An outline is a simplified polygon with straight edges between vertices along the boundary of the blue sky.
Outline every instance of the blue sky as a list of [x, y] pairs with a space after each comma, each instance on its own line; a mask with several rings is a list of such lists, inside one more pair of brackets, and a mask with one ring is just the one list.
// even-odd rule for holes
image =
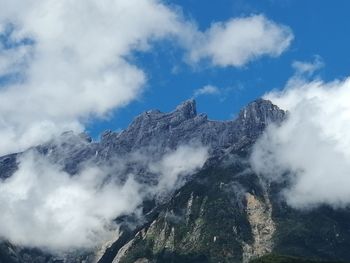
[[95, 121], [87, 128], [95, 138], [102, 131], [106, 129], [125, 129], [135, 116], [149, 109], [159, 109], [165, 112], [173, 110], [180, 102], [192, 97], [195, 90], [209, 84], [215, 86], [223, 91], [223, 95], [214, 95], [200, 96], [196, 98], [198, 111], [207, 113], [210, 119], [226, 120], [231, 119], [244, 105], [261, 96], [272, 89], [281, 89], [294, 72], [291, 66], [293, 61], [312, 61], [316, 55], [321, 57], [325, 65], [317, 74], [324, 80], [331, 80], [348, 76], [350, 67], [350, 36], [349, 32], [350, 18], [347, 13], [350, 8], [350, 2], [345, 0], [333, 1], [328, 0], [322, 1], [313, 0], [307, 1], [275, 0], [265, 1], [222, 0], [218, 1], [200, 0], [174, 0], [167, 3], [179, 6], [187, 17], [194, 19], [202, 29], [208, 28], [213, 21], [223, 21], [233, 17], [240, 17], [255, 14], [264, 14], [267, 18], [290, 27], [295, 37], [289, 49], [278, 58], [265, 57], [251, 62], [241, 68], [229, 67], [225, 68], [201, 66], [194, 68], [181, 61], [181, 51], [174, 48], [168, 43], [160, 43], [150, 52], [137, 54], [133, 59], [144, 69], [148, 76], [147, 87], [142, 96], [124, 108], [118, 110], [111, 119], [102, 121]]

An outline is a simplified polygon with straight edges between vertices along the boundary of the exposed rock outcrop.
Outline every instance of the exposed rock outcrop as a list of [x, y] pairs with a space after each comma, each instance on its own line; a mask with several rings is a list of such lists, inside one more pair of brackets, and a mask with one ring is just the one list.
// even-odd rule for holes
[[273, 246], [273, 236], [276, 229], [275, 224], [272, 218], [272, 207], [267, 195], [263, 200], [261, 200], [252, 194], [248, 193], [246, 195], [246, 206], [247, 217], [250, 224], [253, 236], [253, 242], [250, 244], [246, 243], [243, 247], [243, 263], [247, 263], [252, 259], [260, 257], [264, 255], [272, 252]]

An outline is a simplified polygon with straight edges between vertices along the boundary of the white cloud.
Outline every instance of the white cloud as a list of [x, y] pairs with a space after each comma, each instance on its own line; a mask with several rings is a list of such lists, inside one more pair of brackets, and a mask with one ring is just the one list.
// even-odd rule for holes
[[[21, 150], [68, 129], [81, 130], [87, 118], [105, 116], [110, 110], [122, 107], [141, 94], [146, 77], [142, 70], [129, 63], [125, 58], [136, 50], [149, 50], [153, 41], [179, 34], [180, 29], [189, 27], [178, 13], [158, 1], [152, 0], [85, 1], [53, 0], [46, 1], [30, 0], [25, 2], [0, 0], [0, 23], [4, 29], [10, 22], [14, 28], [8, 39], [18, 44], [25, 39], [31, 39], [34, 45], [12, 45], [8, 49], [0, 48], [0, 74], [7, 74], [22, 70], [24, 81], [0, 89], [0, 134], [3, 139], [0, 143], [0, 154]], [[32, 55], [32, 59], [27, 61], [28, 52]], [[27, 66], [18, 68], [25, 61]], [[184, 29], [181, 37], [186, 38]]]
[[203, 87], [194, 91], [194, 97], [198, 97], [204, 95], [219, 95], [220, 93], [220, 89], [218, 87], [210, 85], [207, 85]]
[[150, 171], [160, 175], [158, 184], [156, 188], [156, 192], [161, 193], [167, 192], [172, 190], [175, 186], [179, 186], [183, 181], [183, 176], [192, 174], [203, 166], [208, 157], [208, 148], [202, 146], [188, 145], [186, 146], [180, 146], [176, 151], [166, 154], [159, 162], [150, 164]]
[[[7, 48], [0, 40], [0, 77], [5, 76], [11, 74], [20, 74], [26, 67], [31, 57], [33, 51], [31, 43], [22, 44], [18, 43], [9, 36], [9, 42], [15, 45], [11, 48]], [[6, 36], [6, 28], [0, 28], [0, 35]]]
[[321, 57], [319, 56], [315, 56], [313, 62], [303, 61], [294, 61], [292, 64], [292, 66], [295, 70], [297, 75], [305, 75], [310, 76], [318, 70], [324, 67], [324, 63]]
[[[118, 227], [113, 220], [118, 216], [134, 212], [139, 213], [140, 205], [145, 196], [154, 196], [165, 195], [179, 187], [185, 175], [190, 175], [202, 167], [208, 156], [207, 148], [200, 146], [180, 146], [177, 150], [168, 152], [157, 161], [151, 160], [149, 156], [131, 155], [126, 158], [118, 158], [113, 161], [114, 166], [97, 166], [91, 163], [87, 162], [78, 174], [72, 176], [65, 172], [61, 166], [53, 163], [47, 158], [32, 151], [21, 156], [19, 168], [11, 177], [0, 183], [0, 207], [1, 211], [0, 222], [0, 237], [4, 238], [17, 245], [43, 248], [55, 253], [70, 251], [79, 248], [94, 248], [115, 237], [117, 233]], [[133, 174], [125, 174], [125, 167], [128, 162], [132, 162], [134, 166], [141, 164], [149, 168], [151, 172], [159, 176], [155, 185], [146, 185], [136, 182]], [[120, 182], [120, 176], [128, 178], [125, 183]]]
[[270, 93], [266, 97], [281, 108], [289, 111], [289, 117], [280, 127], [270, 126], [256, 145], [252, 157], [252, 163], [255, 170], [271, 180], [283, 180], [283, 172], [290, 172], [289, 178], [291, 185], [283, 193], [288, 203], [294, 207], [301, 208], [307, 208], [325, 204], [331, 205], [335, 207], [344, 207], [350, 205], [350, 173], [350, 103], [350, 77], [344, 80], [327, 83], [320, 81], [305, 82], [301, 81], [290, 82], [284, 91]]
[[292, 31], [287, 27], [273, 22], [262, 15], [255, 15], [248, 17], [238, 18], [232, 19], [226, 22], [214, 23], [201, 37], [197, 43], [191, 50], [190, 61], [197, 62], [203, 59], [209, 59], [213, 65], [224, 67], [231, 66], [240, 67], [255, 59], [265, 56], [277, 57], [288, 48], [293, 38]]
[[21, 157], [19, 169], [13, 176], [0, 184], [0, 205], [2, 212], [0, 219], [1, 224], [0, 235], [8, 239], [15, 244], [33, 247], [39, 247], [57, 251], [85, 247], [94, 247], [99, 245], [104, 241], [111, 239], [116, 232], [116, 226], [112, 221], [116, 216], [134, 211], [142, 199], [138, 192], [140, 186], [130, 177], [126, 184], [120, 185], [112, 181], [107, 184], [107, 173], [103, 169], [91, 166], [84, 169], [78, 174], [72, 177], [56, 165], [51, 163], [45, 158], [33, 153], [28, 153]]

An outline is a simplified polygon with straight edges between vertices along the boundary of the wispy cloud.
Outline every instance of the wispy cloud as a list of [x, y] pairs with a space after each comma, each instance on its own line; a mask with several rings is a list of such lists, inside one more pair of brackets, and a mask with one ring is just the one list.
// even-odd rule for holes
[[2, 37], [7, 39], [6, 44], [5, 41], [0, 41], [0, 77], [5, 77], [8, 75], [12, 75], [21, 74], [26, 68], [31, 59], [34, 52], [33, 43], [24, 43], [20, 41], [15, 39], [15, 38], [11, 32], [12, 31], [11, 27], [0, 27], [0, 38]]
[[312, 76], [315, 72], [319, 70], [325, 66], [323, 59], [319, 56], [317, 54], [314, 58], [314, 61], [310, 62], [306, 61], [294, 61], [292, 64], [292, 66], [296, 72], [297, 75], [301, 75]]
[[174, 186], [180, 186], [183, 182], [183, 176], [190, 174], [192, 174], [203, 166], [208, 157], [208, 148], [200, 145], [189, 145], [185, 146], [181, 146], [175, 151], [164, 155], [160, 162], [152, 163], [149, 165], [151, 171], [160, 175], [158, 184], [156, 188], [159, 194], [166, 193], [174, 189]]
[[205, 86], [199, 89], [195, 90], [193, 95], [195, 98], [200, 96], [207, 95], [220, 95], [221, 93], [219, 88], [215, 86], [211, 85], [205, 85]]

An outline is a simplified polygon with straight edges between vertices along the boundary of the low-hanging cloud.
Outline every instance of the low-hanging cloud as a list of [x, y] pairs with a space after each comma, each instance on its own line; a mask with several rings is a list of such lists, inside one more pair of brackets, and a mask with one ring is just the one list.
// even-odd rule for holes
[[350, 136], [349, 132], [350, 126], [350, 78], [326, 83], [320, 80], [309, 81], [294, 77], [283, 91], [270, 93], [265, 96], [281, 108], [289, 111], [288, 117], [284, 123], [280, 126], [271, 125], [255, 146], [252, 156], [253, 168], [271, 181], [278, 181], [285, 180], [289, 181], [289, 187], [283, 191], [283, 195], [291, 206], [298, 208], [309, 208], [324, 204], [330, 205], [334, 207], [345, 207], [350, 205], [350, 148]]
[[[7, 239], [14, 244], [45, 249], [57, 253], [83, 248], [94, 248], [116, 237], [118, 230], [118, 226], [113, 220], [119, 216], [132, 213], [141, 214], [140, 206], [145, 197], [155, 197], [166, 194], [180, 186], [183, 177], [194, 172], [202, 167], [207, 158], [207, 148], [198, 145], [196, 146], [180, 146], [175, 150], [167, 153], [157, 161], [151, 160], [146, 156], [142, 157], [143, 165], [148, 165], [150, 171], [158, 176], [156, 184], [152, 185], [136, 181], [133, 174], [119, 174], [126, 171], [123, 168], [131, 159], [117, 158], [112, 166], [98, 166], [87, 162], [78, 173], [73, 176], [64, 171], [62, 165], [55, 164], [46, 156], [40, 155], [33, 150], [26, 153], [20, 157], [18, 170], [9, 178], [0, 183], [0, 207], [1, 211], [0, 222], [1, 226], [0, 237]], [[141, 160], [139, 155], [137, 159], [131, 161], [136, 165]], [[121, 176], [126, 179], [121, 181]]]
[[90, 166], [83, 169], [74, 177], [63, 171], [61, 167], [50, 162], [44, 157], [31, 152], [21, 156], [19, 169], [13, 176], [0, 183], [0, 200], [2, 213], [0, 220], [2, 227], [0, 231], [0, 236], [16, 244], [33, 247], [38, 247], [58, 251], [68, 249], [73, 250], [77, 248], [98, 246], [101, 242], [111, 239], [116, 231], [116, 225], [112, 224], [117, 215], [134, 212], [141, 198], [138, 194], [139, 185], [131, 177], [122, 185], [112, 181], [107, 181], [107, 173], [99, 167]]
[[175, 152], [171, 152], [167, 154], [162, 158], [160, 162], [152, 163], [150, 165], [150, 171], [160, 175], [158, 183], [156, 187], [156, 192], [162, 194], [170, 191], [174, 189], [174, 186], [180, 186], [183, 182], [184, 176], [187, 175], [192, 174], [203, 166], [208, 157], [208, 148], [198, 145], [188, 145], [186, 146], [180, 146]]

